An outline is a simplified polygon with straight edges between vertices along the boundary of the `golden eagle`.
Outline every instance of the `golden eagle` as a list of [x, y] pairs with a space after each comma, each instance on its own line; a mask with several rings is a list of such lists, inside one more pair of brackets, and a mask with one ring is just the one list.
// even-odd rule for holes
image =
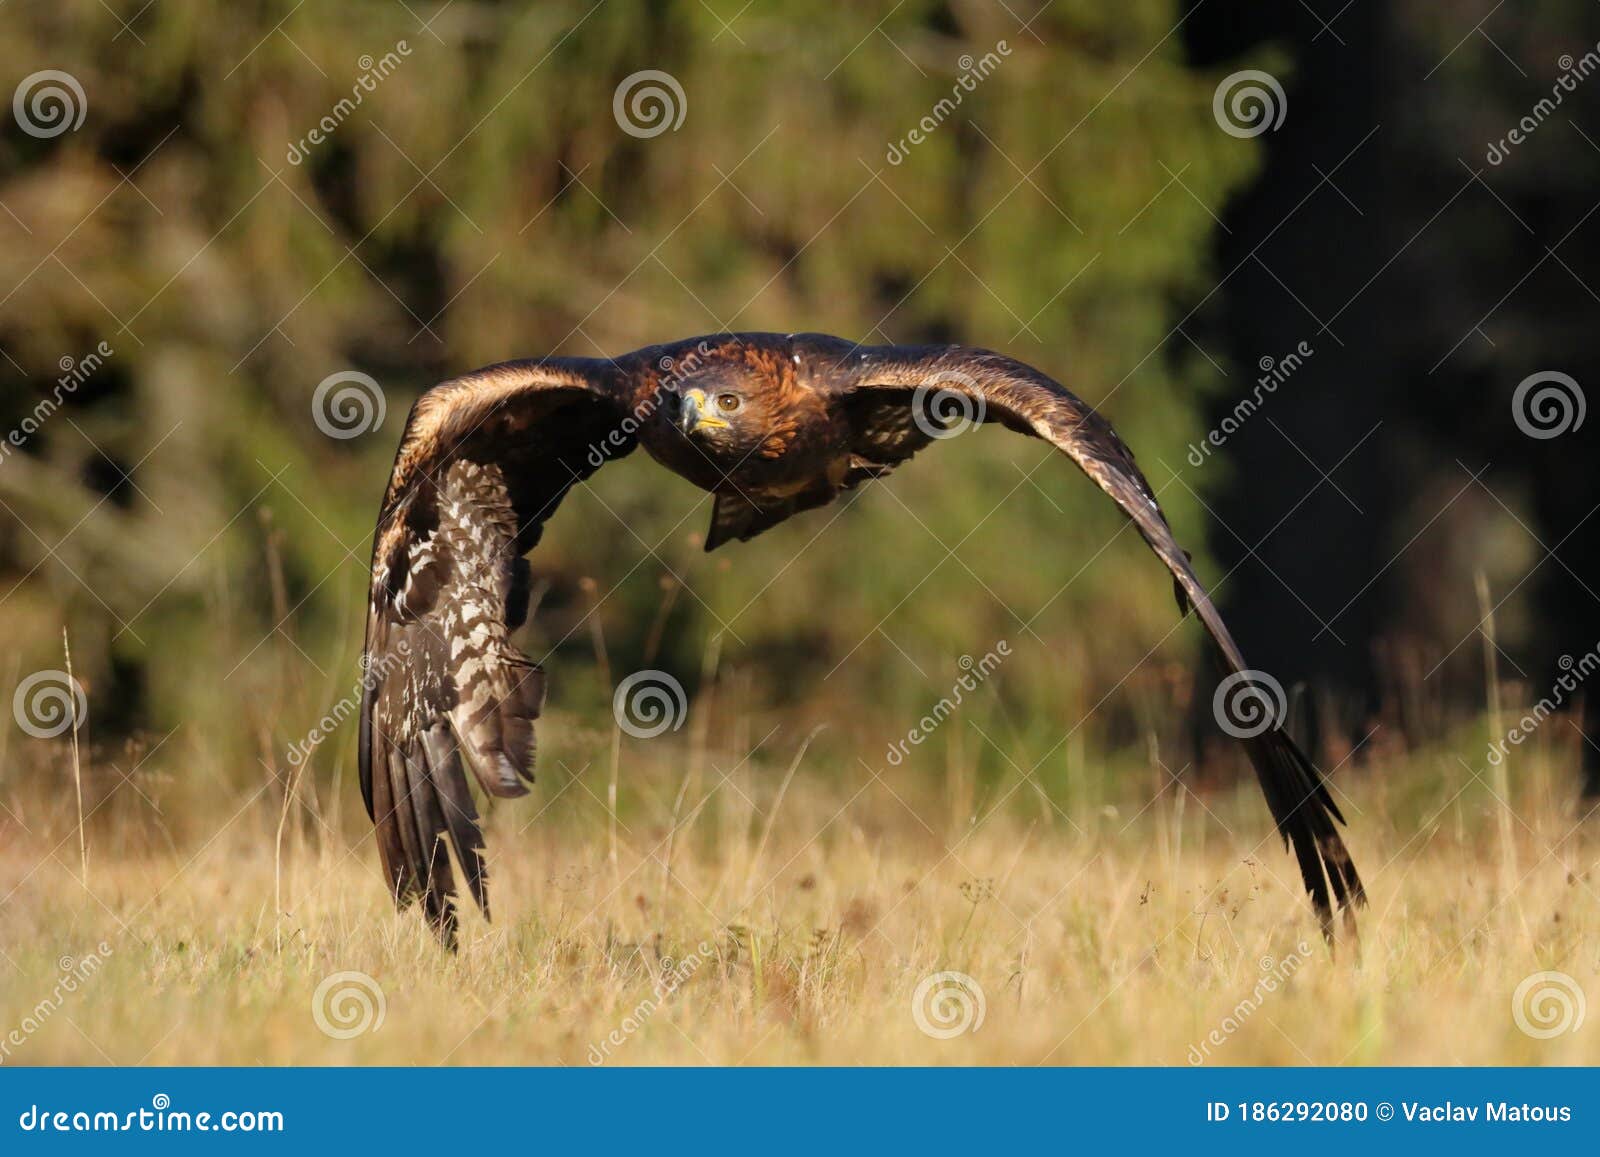
[[[420, 397], [409, 416], [378, 518], [373, 551], [359, 753], [360, 780], [388, 884], [400, 907], [420, 897], [430, 924], [448, 946], [456, 941], [455, 886], [445, 841], [452, 846], [476, 903], [488, 914], [483, 838], [463, 765], [491, 796], [520, 796], [532, 778], [534, 727], [545, 693], [544, 672], [510, 642], [529, 610], [530, 572], [526, 557], [566, 493], [605, 463], [642, 445], [653, 459], [715, 496], [706, 549], [745, 539], [893, 469], [946, 431], [951, 420], [991, 422], [1045, 440], [1067, 455], [1117, 503], [1174, 577], [1180, 612], [1197, 611], [1228, 674], [1254, 679], [1124, 442], [1098, 413], [1044, 373], [994, 352], [954, 346], [866, 346], [819, 334], [722, 334], [641, 349], [617, 359], [555, 358], [503, 362], [442, 383]], [[1344, 822], [1320, 774], [1274, 718], [1244, 740], [1277, 828], [1294, 854], [1326, 935], [1334, 909], [1364, 902], [1364, 889], [1334, 821]]]

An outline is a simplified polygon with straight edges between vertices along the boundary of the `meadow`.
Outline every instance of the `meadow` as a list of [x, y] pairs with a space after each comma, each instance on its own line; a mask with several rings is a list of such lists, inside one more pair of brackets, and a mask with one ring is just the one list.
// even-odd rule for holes
[[1353, 760], [1333, 776], [1372, 903], [1359, 915], [1359, 936], [1327, 949], [1253, 785], [1180, 781], [1164, 771], [1076, 775], [1076, 790], [1053, 798], [1024, 764], [986, 780], [955, 746], [941, 778], [843, 760], [788, 726], [722, 748], [693, 727], [646, 742], [592, 728], [555, 712], [535, 793], [487, 816], [495, 921], [467, 913], [459, 955], [441, 952], [415, 912], [392, 912], [353, 781], [273, 780], [186, 797], [172, 774], [208, 779], [179, 741], [82, 770], [87, 818], [80, 847], [70, 744], [0, 752], [8, 767], [43, 760], [3, 795], [4, 957], [11, 967], [0, 1001], [4, 1064], [1154, 1064], [1571, 1064], [1600, 1062], [1600, 1039], [1574, 1022], [1583, 992], [1525, 979], [1558, 971], [1592, 994], [1600, 966], [1595, 845], [1573, 811], [1568, 748], [1558, 740], [1517, 753], [1506, 801], [1457, 754], [1483, 750], [1477, 730], [1451, 751]]

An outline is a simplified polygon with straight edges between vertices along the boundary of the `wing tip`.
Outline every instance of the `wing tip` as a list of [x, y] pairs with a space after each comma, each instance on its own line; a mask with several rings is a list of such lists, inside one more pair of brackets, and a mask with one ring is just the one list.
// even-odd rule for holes
[[1352, 939], [1356, 938], [1354, 910], [1367, 904], [1366, 890], [1352, 857], [1337, 827], [1345, 822], [1328, 789], [1326, 780], [1291, 737], [1278, 726], [1249, 741], [1249, 751], [1279, 832], [1299, 864], [1303, 883], [1316, 912], [1324, 939], [1333, 944], [1335, 913], [1341, 914]]

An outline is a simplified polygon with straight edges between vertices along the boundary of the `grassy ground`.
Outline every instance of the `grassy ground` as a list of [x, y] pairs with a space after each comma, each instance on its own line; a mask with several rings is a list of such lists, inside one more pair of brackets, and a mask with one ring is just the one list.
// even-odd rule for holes
[[[1533, 750], [1514, 770], [1507, 823], [1487, 784], [1452, 756], [1394, 761], [1339, 775], [1353, 850], [1372, 891], [1356, 945], [1326, 951], [1253, 786], [1197, 794], [1147, 778], [1093, 804], [1059, 809], [1018, 776], [979, 786], [955, 770], [942, 782], [833, 773], [810, 755], [788, 776], [801, 742], [782, 738], [743, 763], [662, 743], [619, 747], [622, 802], [613, 828], [604, 738], [594, 767], [579, 776], [553, 766], [530, 798], [497, 808], [489, 820], [496, 922], [467, 917], [459, 956], [438, 951], [414, 914], [391, 912], [352, 784], [312, 802], [303, 791], [280, 838], [281, 792], [217, 792], [181, 825], [153, 767], [182, 760], [157, 752], [129, 779], [93, 772], [84, 885], [69, 757], [57, 750], [49, 767], [59, 791], [5, 793], [0, 1030], [5, 1063], [1099, 1064], [1600, 1063], [1600, 1015], [1549, 1040], [1526, 1035], [1513, 1018], [1513, 993], [1530, 973], [1557, 969], [1600, 998], [1600, 872], [1572, 812], [1566, 777]], [[1532, 1020], [1561, 1013], [1557, 995], [1523, 1000]], [[914, 1010], [918, 986], [938, 971], [969, 977], [934, 985]]]

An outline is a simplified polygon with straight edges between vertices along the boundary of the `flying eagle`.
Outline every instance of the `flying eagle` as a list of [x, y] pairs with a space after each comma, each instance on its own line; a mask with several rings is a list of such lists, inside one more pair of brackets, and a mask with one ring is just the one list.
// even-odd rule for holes
[[[373, 552], [359, 749], [360, 782], [388, 884], [399, 907], [420, 898], [432, 928], [452, 948], [456, 938], [455, 885], [445, 842], [453, 848], [475, 902], [489, 915], [483, 837], [463, 767], [493, 796], [521, 796], [532, 779], [534, 728], [545, 694], [545, 673], [510, 641], [529, 611], [530, 570], [526, 557], [568, 490], [641, 444], [654, 460], [715, 496], [706, 550], [746, 539], [886, 473], [946, 432], [952, 419], [994, 423], [1045, 440], [1064, 453], [1114, 500], [1173, 575], [1181, 614], [1196, 611], [1229, 674], [1254, 679], [1129, 451], [1106, 420], [1049, 376], [999, 353], [955, 346], [866, 346], [819, 334], [722, 334], [641, 349], [617, 359], [551, 358], [500, 363], [439, 384], [419, 398], [409, 416], [378, 518]], [[1319, 772], [1274, 718], [1243, 739], [1279, 832], [1293, 852], [1325, 934], [1331, 934], [1333, 909], [1364, 903], [1364, 888], [1334, 821], [1344, 822]]]

